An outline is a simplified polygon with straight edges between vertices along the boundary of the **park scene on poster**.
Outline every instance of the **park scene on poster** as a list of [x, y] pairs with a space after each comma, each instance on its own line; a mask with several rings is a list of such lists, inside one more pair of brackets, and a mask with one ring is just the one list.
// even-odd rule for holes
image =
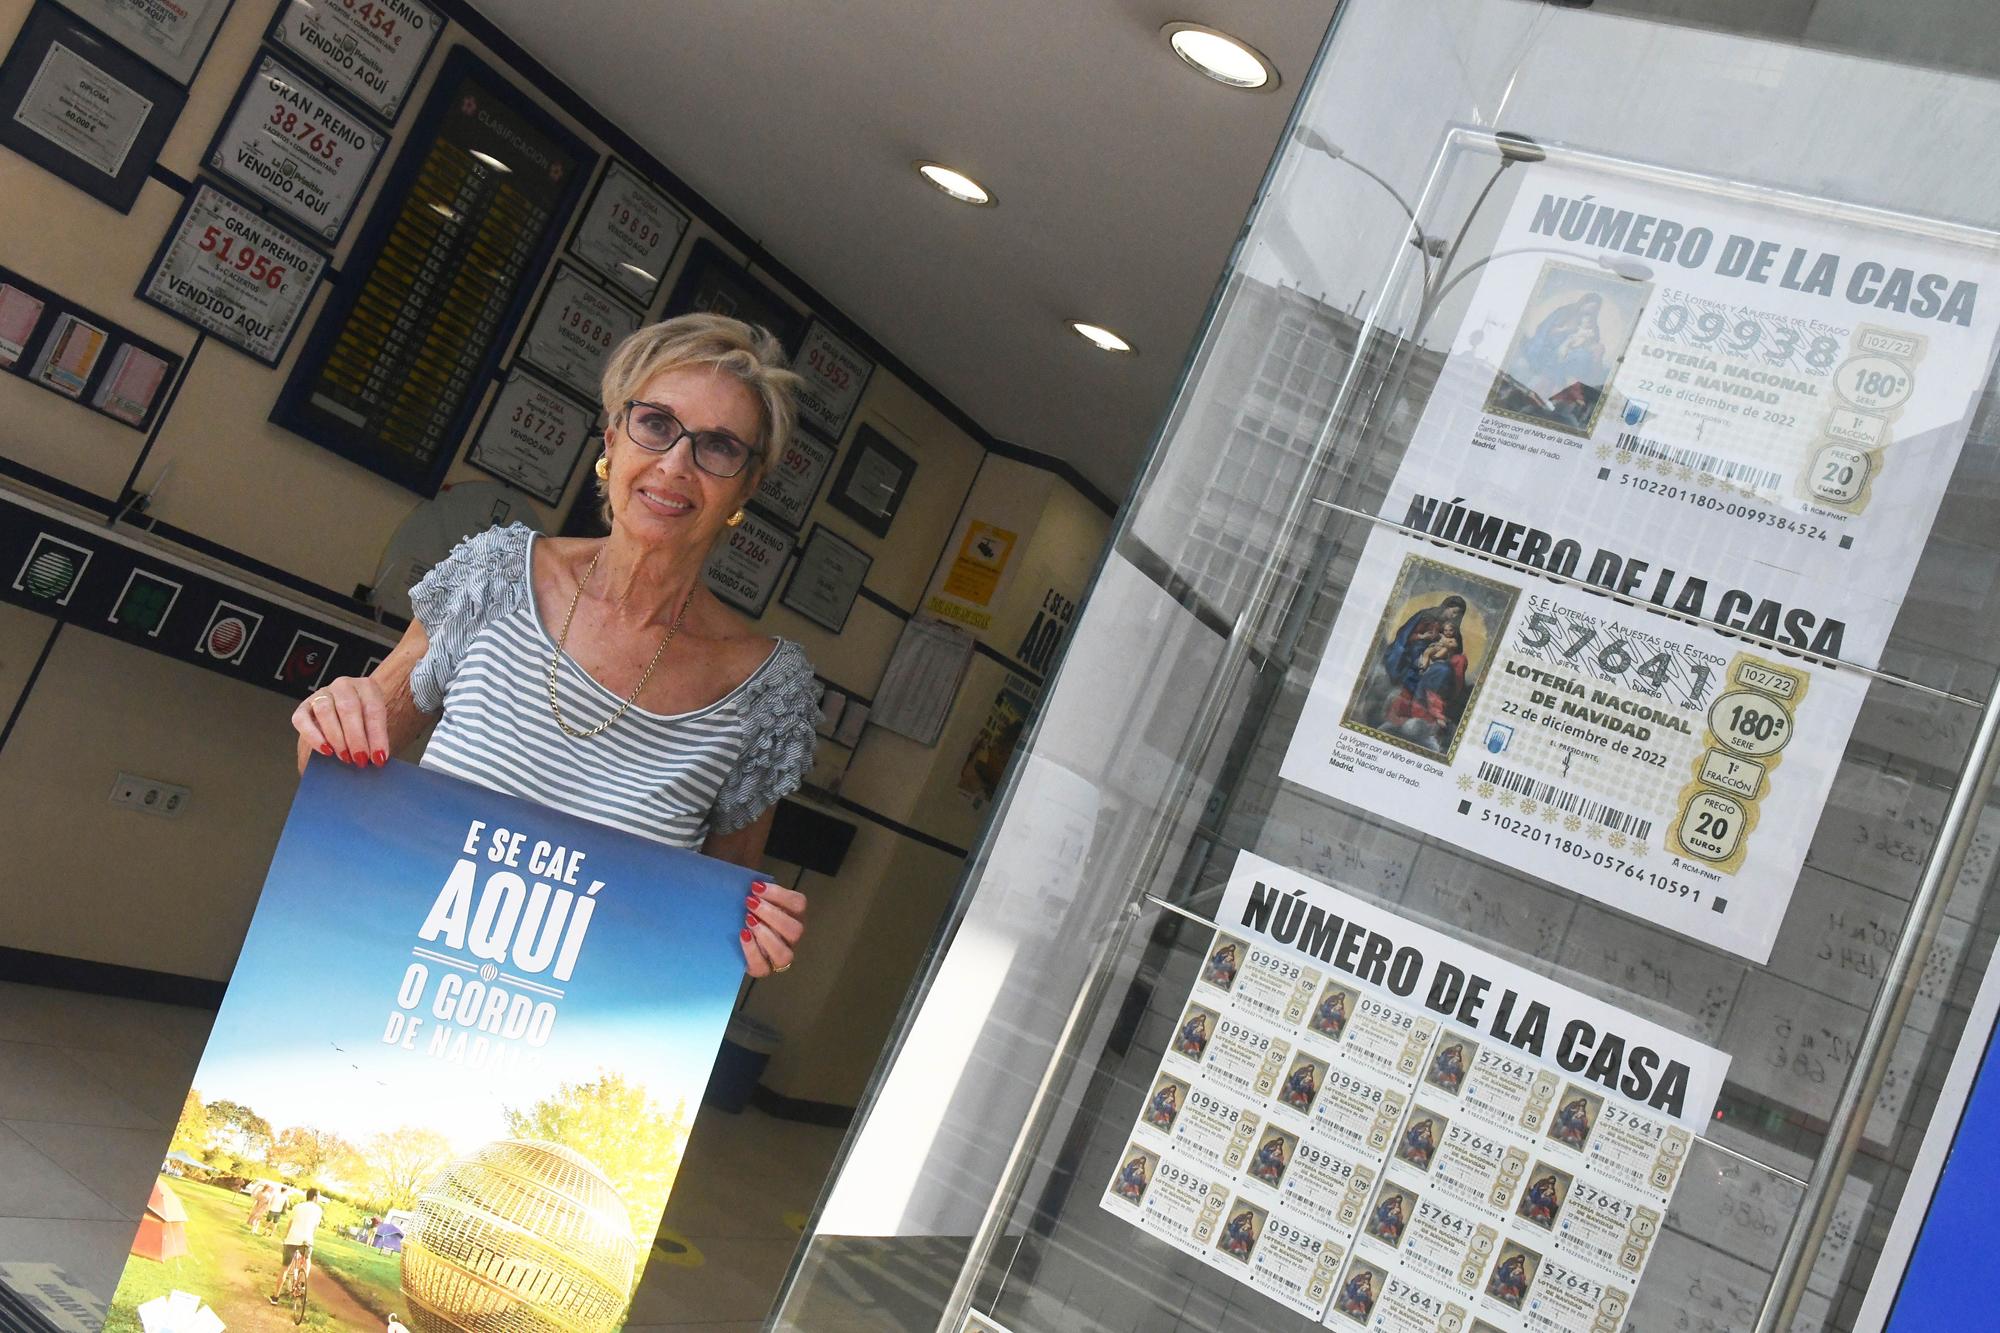
[[112, 1333], [172, 1327], [271, 1327], [289, 1243], [312, 1241], [306, 1310], [312, 1327], [380, 1331], [394, 1315], [417, 1333], [484, 1327], [616, 1330], [645, 1266], [742, 973], [736, 933], [749, 872], [401, 764], [366, 774], [314, 759], [297, 799], [109, 1314]]

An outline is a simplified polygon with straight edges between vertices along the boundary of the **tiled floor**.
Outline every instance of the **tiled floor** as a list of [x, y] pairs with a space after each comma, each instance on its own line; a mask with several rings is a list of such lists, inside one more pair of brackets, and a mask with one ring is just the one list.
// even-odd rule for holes
[[[0, 1261], [54, 1262], [104, 1302], [111, 1295], [207, 1035], [209, 1012], [0, 982]], [[734, 1116], [705, 1108], [697, 1123], [665, 1222], [665, 1244], [653, 1254], [626, 1327], [728, 1333], [758, 1331], [799, 1238], [796, 1223], [812, 1206], [841, 1137], [840, 1131], [777, 1120], [752, 1110]]]

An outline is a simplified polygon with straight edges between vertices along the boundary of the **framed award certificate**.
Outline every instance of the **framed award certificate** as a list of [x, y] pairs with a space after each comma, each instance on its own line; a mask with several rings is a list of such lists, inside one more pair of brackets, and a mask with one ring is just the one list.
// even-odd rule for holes
[[329, 264], [328, 256], [217, 188], [199, 183], [182, 209], [139, 289], [138, 296], [271, 367], [279, 362]]
[[689, 224], [689, 217], [623, 163], [611, 160], [571, 239], [569, 251], [643, 305], [652, 304], [671, 258]]
[[380, 0], [353, 6], [307, 0], [283, 0], [265, 38], [271, 46], [294, 55], [338, 91], [349, 96], [385, 122], [394, 123], [445, 23], [440, 12], [419, 0]]
[[794, 370], [805, 380], [798, 395], [799, 420], [837, 442], [846, 429], [874, 368], [874, 363], [832, 332], [822, 319], [812, 319], [794, 362]]
[[184, 87], [190, 84], [212, 44], [217, 30], [231, 6], [231, 0], [56, 0], [62, 5]]
[[206, 154], [207, 167], [245, 193], [270, 204], [329, 244], [337, 239], [379, 161], [388, 136], [270, 55], [260, 55]]
[[0, 67], [0, 143], [120, 212], [129, 212], [185, 101], [186, 91], [141, 58], [60, 10], [47, 5], [34, 8]]
[[755, 619], [763, 615], [791, 552], [791, 533], [755, 512], [746, 512], [743, 523], [729, 530], [713, 550], [703, 570], [704, 582], [717, 597]]
[[468, 454], [467, 461], [494, 476], [502, 478], [550, 505], [558, 503], [593, 427], [594, 412], [528, 374], [516, 371], [504, 382]]
[[643, 316], [585, 276], [580, 270], [559, 261], [518, 349], [519, 358], [550, 374], [564, 387], [590, 403], [599, 399], [602, 368], [616, 346], [639, 327]]
[[820, 524], [807, 536], [797, 563], [781, 597], [782, 604], [836, 634], [842, 630], [872, 562], [872, 556]]

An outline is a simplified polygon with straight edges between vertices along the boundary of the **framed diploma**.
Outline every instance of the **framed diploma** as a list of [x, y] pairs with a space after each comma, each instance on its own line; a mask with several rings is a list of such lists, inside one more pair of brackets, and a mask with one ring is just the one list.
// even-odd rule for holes
[[797, 563], [781, 597], [781, 603], [832, 632], [840, 633], [863, 584], [873, 557], [820, 524], [815, 526], [806, 538]]
[[559, 261], [516, 355], [551, 376], [564, 387], [590, 403], [599, 400], [603, 365], [617, 345], [640, 326], [643, 316], [608, 293], [579, 270]]
[[570, 241], [569, 251], [643, 305], [650, 305], [658, 292], [667, 267], [690, 219], [663, 194], [622, 163], [613, 158], [606, 169]]
[[270, 55], [261, 53], [207, 151], [205, 164], [222, 179], [310, 230], [324, 244], [336, 241], [382, 155], [388, 136]]
[[434, 495], [473, 422], [480, 401], [597, 158], [589, 148], [469, 49], [449, 51], [343, 267], [342, 281], [320, 317], [272, 413], [273, 421], [424, 496]]
[[829, 493], [829, 503], [877, 536], [886, 536], [917, 468], [914, 460], [865, 423], [859, 427]]
[[216, 32], [231, 6], [231, 0], [56, 0], [62, 5], [181, 85], [189, 86], [212, 44]]
[[755, 512], [746, 512], [743, 523], [727, 532], [710, 556], [703, 570], [704, 582], [717, 597], [755, 619], [762, 616], [776, 587], [791, 549], [792, 534]]
[[774, 460], [752, 500], [795, 530], [802, 525], [835, 454], [834, 446], [806, 432], [794, 432], [792, 439], [781, 456]]
[[729, 257], [706, 237], [697, 239], [662, 312], [662, 317], [701, 311], [726, 315], [768, 329], [788, 351], [796, 349], [804, 330], [805, 316], [760, 282], [746, 268]]
[[840, 440], [874, 369], [875, 364], [833, 333], [822, 320], [814, 318], [809, 325], [792, 367], [805, 380], [797, 396], [799, 420], [834, 440]]
[[394, 122], [444, 25], [442, 14], [421, 0], [380, 0], [359, 4], [282, 0], [265, 39], [272, 47], [291, 53], [333, 87], [388, 123]]
[[507, 481], [548, 504], [558, 503], [584, 446], [591, 435], [595, 412], [536, 378], [517, 370], [503, 383], [466, 459], [484, 472]]
[[200, 182], [183, 206], [140, 286], [138, 296], [271, 367], [280, 361], [330, 261], [326, 254], [212, 185]]
[[0, 71], [0, 143], [120, 212], [129, 212], [185, 101], [186, 91], [148, 63], [59, 9], [44, 5], [32, 9]]

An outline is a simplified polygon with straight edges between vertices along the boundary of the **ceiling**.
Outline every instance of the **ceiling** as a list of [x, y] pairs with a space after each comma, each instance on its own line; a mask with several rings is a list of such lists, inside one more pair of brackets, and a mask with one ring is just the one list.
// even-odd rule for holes
[[[601, 0], [585, 8], [536, 0], [476, 0], [479, 10], [918, 374], [1000, 439], [1067, 460], [1105, 493], [1122, 499], [1168, 402], [1185, 354], [1338, 0], [854, 0], [814, 6], [763, 0]], [[1245, 93], [1204, 79], [1173, 56], [1159, 29], [1175, 20], [1211, 24], [1260, 48], [1283, 80], [1275, 93]], [[967, 208], [926, 187], [910, 167], [920, 157], [964, 169], [995, 193], [997, 208]], [[1135, 356], [1102, 354], [1064, 327], [1069, 318], [1106, 325], [1134, 343]]]

